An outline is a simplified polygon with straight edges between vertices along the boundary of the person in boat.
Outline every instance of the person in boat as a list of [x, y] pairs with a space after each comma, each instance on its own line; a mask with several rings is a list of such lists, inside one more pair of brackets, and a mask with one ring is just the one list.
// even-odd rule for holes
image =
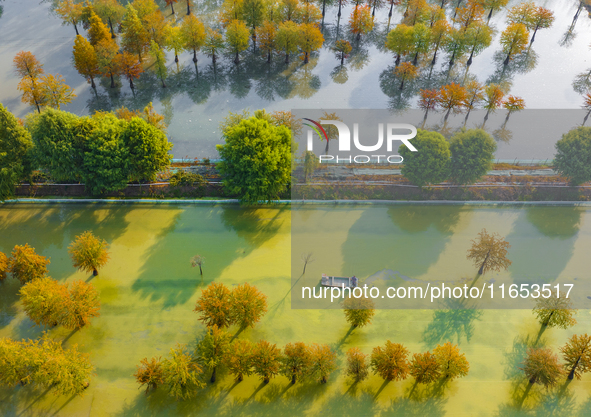
[[352, 276], [351, 281], [352, 288], [353, 287], [357, 287], [358, 283], [358, 280], [356, 276]]

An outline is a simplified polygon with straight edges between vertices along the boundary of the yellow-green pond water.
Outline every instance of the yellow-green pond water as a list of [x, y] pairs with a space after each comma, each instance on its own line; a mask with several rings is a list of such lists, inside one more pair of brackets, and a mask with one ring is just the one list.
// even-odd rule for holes
[[[540, 328], [530, 310], [378, 310], [372, 324], [346, 335], [349, 329], [341, 310], [299, 310], [291, 308], [291, 212], [289, 208], [244, 209], [234, 206], [91, 205], [71, 204], [67, 205], [0, 205], [0, 251], [8, 253], [14, 245], [28, 243], [50, 259], [49, 275], [62, 282], [90, 277], [73, 269], [66, 248], [74, 236], [88, 229], [110, 242], [111, 261], [92, 282], [101, 293], [101, 314], [89, 327], [74, 333], [60, 327], [49, 330], [50, 336], [89, 353], [96, 370], [90, 386], [82, 397], [57, 397], [30, 386], [0, 389], [0, 416], [183, 416], [187, 415], [310, 416], [444, 416], [591, 416], [591, 374], [550, 391], [535, 387], [520, 408], [519, 404], [527, 382], [518, 367]], [[464, 258], [470, 240], [483, 226], [504, 236], [513, 245], [508, 254], [513, 263], [508, 272], [517, 282], [521, 276], [552, 275], [558, 280], [590, 278], [591, 210], [573, 207], [490, 208], [410, 205], [406, 206], [368, 206], [351, 210], [321, 207], [309, 213], [309, 222], [338, 221], [339, 227], [330, 237], [332, 259], [328, 263], [320, 249], [305, 276], [316, 277], [328, 264], [335, 273], [355, 273], [362, 278], [393, 263], [410, 276], [423, 279], [439, 274], [474, 275], [474, 267]], [[193, 346], [205, 331], [192, 309], [203, 287], [213, 280], [232, 286], [248, 281], [268, 296], [269, 311], [257, 326], [238, 335], [256, 342], [262, 337], [279, 346], [295, 341], [327, 343], [337, 350], [340, 369], [334, 372], [325, 385], [305, 381], [292, 386], [285, 377], [277, 377], [264, 387], [255, 375], [238, 384], [222, 369], [215, 384], [208, 384], [196, 400], [179, 402], [168, 397], [164, 387], [146, 396], [132, 377], [141, 358], [166, 355], [177, 342]], [[417, 388], [409, 400], [413, 379], [387, 384], [375, 374], [356, 386], [342, 374], [345, 351], [356, 345], [366, 353], [387, 340], [404, 344], [411, 352], [422, 352], [444, 341], [457, 342], [471, 364], [468, 377], [448, 383], [441, 391], [430, 386]], [[38, 338], [44, 329], [33, 324], [24, 314], [18, 300], [18, 283], [12, 277], [0, 284], [0, 337]], [[573, 333], [590, 333], [590, 310], [580, 310], [574, 327], [567, 330], [549, 329], [542, 334], [541, 343], [557, 351]], [[206, 256], [203, 280], [189, 262], [194, 254]], [[362, 252], [364, 261], [349, 266], [348, 261], [353, 253]], [[355, 246], [347, 241], [356, 235]]]

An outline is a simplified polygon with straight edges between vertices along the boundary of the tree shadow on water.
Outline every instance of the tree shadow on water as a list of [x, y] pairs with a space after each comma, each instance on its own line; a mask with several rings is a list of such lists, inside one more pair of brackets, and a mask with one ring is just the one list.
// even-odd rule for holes
[[432, 320], [423, 332], [422, 341], [429, 350], [438, 344], [449, 341], [459, 344], [464, 340], [469, 343], [474, 333], [474, 327], [473, 322], [480, 319], [482, 315], [482, 311], [471, 307], [462, 300], [447, 299], [444, 304], [449, 309], [434, 310]]

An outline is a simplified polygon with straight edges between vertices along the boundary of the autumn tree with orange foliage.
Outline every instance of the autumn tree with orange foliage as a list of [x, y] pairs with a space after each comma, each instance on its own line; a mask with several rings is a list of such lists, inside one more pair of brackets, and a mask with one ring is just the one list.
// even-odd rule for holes
[[9, 265], [9, 258], [2, 252], [0, 252], [0, 282], [7, 278], [7, 274]]
[[14, 278], [18, 279], [22, 285], [34, 279], [43, 277], [48, 271], [47, 266], [50, 262], [49, 258], [36, 254], [35, 250], [27, 244], [23, 245], [24, 246], [17, 245], [13, 248], [9, 262], [8, 270]]
[[308, 371], [312, 361], [311, 353], [306, 344], [302, 342], [296, 342], [294, 343], [289, 343], [285, 345], [281, 363], [281, 374], [291, 380], [291, 384], [295, 384], [298, 378], [303, 377]]
[[133, 80], [139, 78], [139, 77], [143, 71], [143, 67], [137, 57], [127, 52], [119, 53], [115, 58], [115, 64], [116, 66], [130, 83], [130, 87], [133, 91], [134, 87]]
[[270, 379], [279, 373], [281, 364], [281, 351], [275, 344], [271, 344], [265, 340], [260, 340], [254, 347], [253, 352], [251, 357], [254, 373], [260, 376], [264, 384], [268, 383]]
[[93, 47], [85, 38], [77, 34], [73, 49], [74, 65], [79, 74], [89, 80], [92, 88], [96, 90], [96, 86], [94, 81], [94, 77], [100, 75], [96, 53]]
[[415, 79], [418, 75], [418, 71], [415, 65], [409, 62], [402, 62], [394, 71], [394, 73], [401, 81], [399, 88], [399, 90], [402, 90], [406, 81], [411, 81]]
[[74, 267], [84, 272], [92, 272], [94, 276], [98, 275], [98, 270], [106, 264], [110, 257], [108, 251], [109, 246], [107, 242], [96, 237], [89, 231], [85, 231], [85, 232], [77, 236], [68, 249], [72, 259]]
[[505, 94], [499, 84], [492, 83], [487, 85], [484, 92], [485, 93], [483, 98], [484, 102], [483, 108], [487, 110], [483, 121], [482, 128], [484, 128], [484, 125], [488, 119], [490, 112], [494, 113], [502, 104], [502, 100]]
[[313, 344], [309, 347], [311, 358], [309, 372], [312, 377], [321, 383], [326, 383], [330, 374], [337, 368], [336, 353], [326, 344]]
[[531, 385], [536, 384], [536, 383], [542, 385], [547, 388], [553, 387], [557, 384], [558, 380], [564, 373], [564, 372], [558, 361], [558, 356], [554, 354], [550, 348], [529, 348], [525, 359], [521, 368], [523, 370]]
[[89, 26], [88, 33], [89, 42], [94, 48], [100, 41], [110, 40], [112, 39], [108, 28], [97, 14], [92, 11], [89, 20], [90, 28]]
[[435, 355], [430, 352], [424, 352], [426, 353], [413, 354], [410, 366], [410, 375], [414, 377], [417, 384], [428, 384], [440, 378], [441, 375], [440, 366]]
[[574, 335], [570, 338], [565, 346], [560, 349], [564, 360], [564, 367], [568, 374], [568, 379], [571, 380], [575, 377], [580, 380], [583, 373], [590, 372], [591, 370], [591, 336], [586, 334], [582, 335]]
[[257, 39], [259, 43], [259, 48], [262, 54], [266, 54], [268, 63], [271, 63], [272, 54], [276, 49], [276, 45], [275, 40], [277, 32], [277, 28], [275, 24], [266, 20], [259, 28], [257, 35]]
[[250, 341], [243, 339], [237, 339], [231, 344], [224, 361], [230, 373], [235, 376], [236, 382], [241, 382], [245, 376], [249, 376], [252, 372], [252, 355], [254, 350], [254, 346]]
[[392, 343], [389, 339], [383, 347], [379, 346], [374, 348], [371, 355], [371, 366], [374, 373], [379, 375], [384, 379], [388, 381], [397, 380], [403, 380], [407, 377], [409, 370], [408, 358], [409, 352], [402, 344]]
[[324, 37], [321, 32], [315, 24], [309, 23], [305, 23], [300, 25], [299, 30], [299, 37], [298, 44], [299, 48], [304, 54], [304, 59], [303, 61], [306, 65], [309, 61], [309, 57], [312, 52], [316, 51], [321, 48], [324, 42]]
[[166, 6], [169, 6], [170, 4], [171, 10], [171, 14], [175, 14], [174, 8], [174, 4], [178, 2], [178, 0], [165, 0]]
[[436, 89], [420, 89], [420, 96], [418, 106], [420, 109], [425, 110], [425, 114], [423, 120], [423, 127], [427, 119], [428, 114], [431, 110], [435, 111], [440, 102], [440, 90]]
[[441, 378], [450, 381], [459, 377], [467, 376], [469, 369], [469, 364], [463, 353], [461, 353], [457, 345], [453, 345], [449, 342], [447, 342], [443, 345], [439, 345], [434, 349], [433, 353], [439, 365], [439, 369], [441, 373]]
[[46, 105], [55, 108], [60, 109], [61, 104], [69, 104], [76, 96], [71, 88], [65, 84], [65, 80], [62, 76], [58, 74], [55, 77], [53, 74], [49, 74], [40, 78], [41, 93], [45, 100]]
[[512, 113], [517, 112], [522, 110], [526, 108], [525, 102], [523, 98], [510, 95], [503, 103], [503, 106], [508, 112], [503, 125], [504, 126], [506, 125]]
[[98, 68], [103, 77], [109, 77], [111, 81], [111, 89], [116, 87], [114, 78], [121, 73], [118, 63], [117, 56], [119, 52], [119, 48], [117, 44], [111, 40], [102, 40], [97, 44], [95, 49], [97, 58]]
[[482, 229], [476, 240], [472, 240], [472, 246], [468, 251], [467, 258], [473, 261], [475, 266], [479, 267], [478, 274], [481, 275], [489, 271], [494, 271], [499, 272], [508, 268], [512, 263], [507, 257], [507, 252], [511, 245], [502, 237], [495, 233], [489, 234], [486, 229]]
[[525, 25], [521, 23], [512, 23], [501, 34], [500, 42], [503, 48], [503, 52], [507, 55], [504, 61], [504, 66], [507, 66], [513, 56], [522, 52], [527, 47], [528, 41], [529, 33]]
[[161, 357], [155, 357], [150, 359], [149, 361], [147, 357], [141, 360], [139, 365], [137, 365], [137, 372], [133, 375], [140, 386], [146, 385], [145, 393], [147, 394], [151, 390], [155, 390], [160, 385], [164, 383], [164, 372], [162, 368], [162, 362]]
[[245, 283], [234, 287], [230, 295], [230, 315], [232, 323], [240, 325], [240, 329], [245, 329], [248, 327], [253, 327], [263, 316], [267, 311], [267, 296], [260, 292], [255, 286]]
[[232, 319], [231, 292], [224, 284], [220, 283], [212, 282], [202, 292], [200, 297], [197, 301], [194, 311], [200, 315], [199, 320], [209, 327], [216, 325], [220, 328], [224, 328], [228, 326], [232, 323]]
[[447, 120], [451, 112], [458, 113], [460, 112], [462, 108], [467, 96], [467, 92], [465, 87], [455, 83], [451, 83], [443, 86], [440, 91], [440, 94], [438, 100], [438, 104], [443, 110], [447, 110], [444, 118], [444, 122]]
[[374, 27], [374, 22], [369, 5], [362, 5], [364, 6], [357, 7], [353, 9], [350, 19], [351, 32], [356, 35], [356, 39], [359, 41], [362, 35], [365, 35], [372, 31]]
[[347, 362], [346, 375], [352, 377], [355, 382], [361, 382], [369, 376], [369, 366], [367, 360], [368, 355], [362, 353], [358, 347], [354, 347], [349, 349], [346, 353]]
[[46, 104], [46, 98], [43, 93], [39, 77], [44, 73], [43, 66], [30, 51], [20, 51], [15, 56], [13, 60], [13, 64], [15, 68], [15, 72], [22, 78], [18, 85], [17, 89], [23, 92], [22, 101], [27, 104], [36, 106], [39, 113], [40, 111], [40, 107]]

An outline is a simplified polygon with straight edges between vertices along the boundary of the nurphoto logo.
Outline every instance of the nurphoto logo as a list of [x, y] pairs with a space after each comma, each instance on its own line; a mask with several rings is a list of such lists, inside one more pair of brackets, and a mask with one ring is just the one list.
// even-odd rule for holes
[[[307, 151], [313, 151], [313, 136], [314, 132], [323, 140], [330, 141], [329, 136], [322, 125], [333, 125], [338, 130], [338, 150], [341, 155], [332, 155], [327, 153], [323, 155], [319, 155], [319, 163], [326, 163], [330, 161], [338, 163], [350, 163], [365, 164], [372, 161], [377, 162], [385, 162], [398, 164], [403, 162], [403, 157], [397, 154], [392, 154], [394, 141], [401, 141], [412, 153], [418, 150], [411, 144], [410, 140], [416, 137], [417, 131], [416, 127], [412, 125], [403, 123], [378, 123], [377, 130], [377, 143], [369, 145], [361, 143], [359, 135], [359, 123], [353, 123], [353, 145], [355, 149], [364, 154], [351, 154], [342, 156], [343, 152], [351, 152], [351, 132], [349, 127], [345, 122], [334, 120], [321, 120], [317, 121], [307, 118], [302, 119], [310, 123], [302, 123], [312, 129], [307, 131]], [[386, 149], [383, 150], [385, 141]]]

